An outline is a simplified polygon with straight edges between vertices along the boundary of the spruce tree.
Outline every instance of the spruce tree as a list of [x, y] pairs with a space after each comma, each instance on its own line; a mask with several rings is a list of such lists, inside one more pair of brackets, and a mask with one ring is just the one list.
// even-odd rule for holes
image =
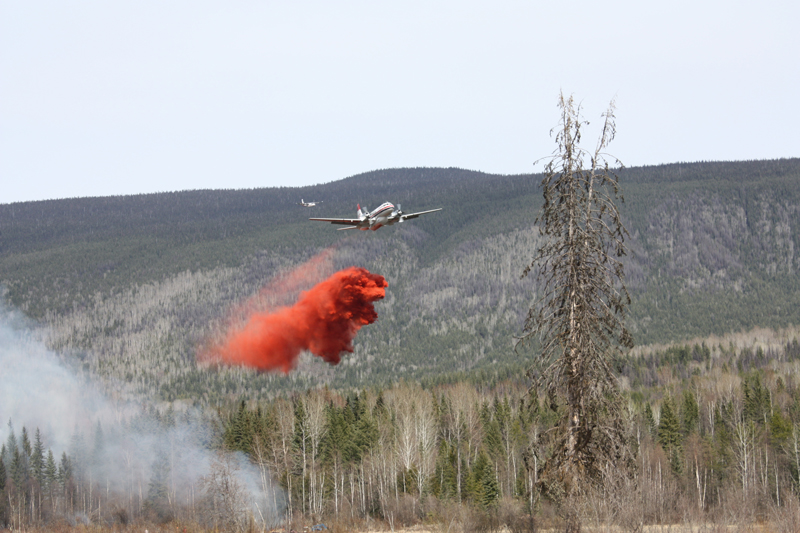
[[66, 453], [67, 452], [62, 452], [62, 454], [58, 470], [58, 479], [60, 486], [61, 484], [62, 489], [66, 487], [72, 477], [72, 466], [71, 462]]
[[46, 461], [44, 468], [44, 478], [46, 486], [49, 488], [53, 487], [54, 483], [58, 481], [58, 471], [57, 466], [52, 451], [49, 448]]
[[447, 500], [456, 498], [457, 486], [457, 472], [455, 464], [456, 460], [455, 448], [446, 441], [443, 441], [439, 447], [437, 457], [436, 465], [433, 477], [431, 481], [433, 495], [440, 500]]
[[476, 504], [486, 509], [495, 507], [499, 499], [499, 488], [497, 482], [496, 475], [488, 456], [482, 448], [475, 461], [471, 472], [466, 484], [467, 492], [471, 500]]
[[699, 407], [694, 395], [691, 391], [685, 390], [683, 394], [683, 400], [681, 410], [682, 428], [683, 434], [688, 436], [691, 433], [697, 431], [700, 416], [699, 415]]
[[32, 448], [31, 444], [26, 427], [23, 425], [21, 438], [22, 448], [26, 459], [30, 458], [32, 454]]
[[651, 406], [649, 402], [645, 405], [645, 409], [644, 413], [647, 430], [654, 439], [657, 434], [657, 428]]
[[169, 506], [169, 488], [168, 483], [170, 472], [170, 463], [168, 454], [164, 448], [160, 447], [156, 452], [154, 461], [151, 468], [151, 474], [148, 486], [147, 500], [146, 504], [149, 510], [155, 513], [156, 518], [160, 521], [168, 521], [171, 517], [171, 512]]
[[671, 398], [667, 398], [662, 405], [660, 422], [658, 428], [658, 441], [664, 449], [669, 453], [674, 448], [680, 447], [682, 441], [681, 432], [681, 426], [677, 416], [674, 411]]
[[32, 475], [41, 486], [43, 484], [44, 468], [44, 446], [41, 437], [40, 429], [36, 429], [33, 449], [30, 462]]
[[7, 463], [10, 464], [13, 459], [14, 455], [18, 453], [18, 446], [12, 423], [11, 421], [8, 422], [9, 434], [3, 448], [3, 455]]
[[770, 420], [770, 441], [773, 446], [778, 449], [785, 446], [792, 433], [792, 426], [790, 421], [784, 417], [779, 409], [776, 408]]
[[769, 417], [770, 404], [769, 397], [769, 391], [762, 385], [759, 373], [755, 373], [744, 380], [742, 384], [744, 399], [744, 410], [745, 418], [761, 425], [765, 425]]
[[18, 447], [15, 446], [11, 464], [11, 479], [18, 491], [22, 485], [26, 476], [26, 470], [24, 458]]

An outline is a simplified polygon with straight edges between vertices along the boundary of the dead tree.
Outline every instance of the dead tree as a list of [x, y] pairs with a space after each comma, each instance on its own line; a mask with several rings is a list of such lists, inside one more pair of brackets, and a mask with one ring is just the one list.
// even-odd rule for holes
[[[620, 466], [630, 459], [626, 426], [613, 365], [615, 355], [631, 348], [633, 341], [624, 324], [625, 308], [631, 301], [623, 282], [623, 266], [619, 258], [625, 255], [624, 239], [627, 235], [616, 204], [623, 200], [618, 187], [618, 178], [609, 163], [609, 158], [617, 169], [622, 167], [618, 160], [603, 153], [615, 134], [614, 101], [603, 115], [603, 130], [593, 153], [580, 148], [581, 128], [588, 123], [582, 119], [580, 105], [560, 94], [561, 121], [554, 131], [557, 148], [547, 161], [542, 186], [545, 203], [536, 221], [545, 240], [522, 275], [536, 272], [540, 293], [527, 316], [520, 342], [538, 341], [535, 389], [544, 392], [563, 409], [562, 423], [555, 429], [553, 454], [540, 468], [541, 488], [564, 503], [603, 479], [603, 473], [609, 465]], [[568, 530], [580, 529], [580, 521], [571, 526], [568, 511]]]

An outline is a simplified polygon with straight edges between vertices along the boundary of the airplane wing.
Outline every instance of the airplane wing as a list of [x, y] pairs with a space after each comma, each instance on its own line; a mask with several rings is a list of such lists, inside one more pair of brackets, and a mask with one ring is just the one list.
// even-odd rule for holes
[[331, 224], [335, 224], [353, 226], [357, 226], [363, 220], [359, 219], [346, 219], [324, 218], [309, 218], [309, 220], [316, 221], [321, 221], [330, 222]]
[[442, 210], [444, 208], [439, 208], [435, 209], [426, 211], [413, 213], [409, 214], [405, 214], [401, 215], [401, 219], [404, 220], [416, 218], [420, 216], [421, 215], [438, 211]]

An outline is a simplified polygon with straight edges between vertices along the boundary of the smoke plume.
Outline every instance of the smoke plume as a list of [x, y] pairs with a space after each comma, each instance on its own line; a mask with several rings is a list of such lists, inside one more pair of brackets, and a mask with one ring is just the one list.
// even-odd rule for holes
[[362, 268], [351, 267], [335, 273], [302, 294], [294, 306], [281, 308], [273, 312], [257, 312], [250, 315], [243, 325], [231, 327], [221, 342], [213, 346], [202, 355], [201, 359], [232, 365], [245, 366], [267, 371], [280, 371], [287, 373], [294, 367], [300, 353], [305, 349], [333, 365], [339, 364], [342, 352], [353, 352], [352, 342], [360, 327], [373, 323], [378, 317], [372, 303], [385, 297], [385, 289], [388, 285], [385, 279]]
[[[250, 515], [266, 527], [279, 521], [286, 504], [282, 490], [274, 483], [266, 464], [254, 464], [242, 455], [215, 451], [213, 445], [219, 423], [209, 414], [176, 404], [165, 408], [146, 403], [134, 405], [113, 402], [74, 368], [72, 357], [52, 352], [38, 338], [37, 330], [19, 312], [8, 308], [0, 300], [0, 441], [5, 444], [4, 464], [13, 464], [12, 449], [23, 449], [21, 435], [26, 429], [30, 441], [40, 434], [43, 447], [57, 458], [69, 456], [71, 499], [61, 499], [59, 505], [44, 505], [53, 518], [78, 519], [81, 511], [100, 523], [115, 520], [114, 515], [121, 513], [133, 519], [155, 513], [160, 521], [172, 518], [200, 520], [212, 527], [233, 530]], [[221, 496], [237, 504], [222, 516], [218, 511]], [[36, 505], [43, 505], [40, 497]]]

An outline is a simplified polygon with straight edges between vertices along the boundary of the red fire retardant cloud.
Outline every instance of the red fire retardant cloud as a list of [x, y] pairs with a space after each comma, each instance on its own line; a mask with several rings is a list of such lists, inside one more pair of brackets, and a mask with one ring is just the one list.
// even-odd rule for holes
[[339, 364], [342, 352], [353, 352], [352, 342], [360, 327], [376, 322], [377, 316], [373, 303], [385, 297], [385, 289], [388, 285], [383, 276], [373, 274], [363, 268], [351, 267], [334, 274], [302, 294], [295, 304], [270, 313], [256, 313], [249, 317], [244, 326], [228, 332], [227, 336], [219, 346], [212, 348], [207, 357], [224, 364], [245, 366], [267, 371], [279, 370], [287, 374], [293, 368], [301, 351], [307, 350], [331, 364]]

